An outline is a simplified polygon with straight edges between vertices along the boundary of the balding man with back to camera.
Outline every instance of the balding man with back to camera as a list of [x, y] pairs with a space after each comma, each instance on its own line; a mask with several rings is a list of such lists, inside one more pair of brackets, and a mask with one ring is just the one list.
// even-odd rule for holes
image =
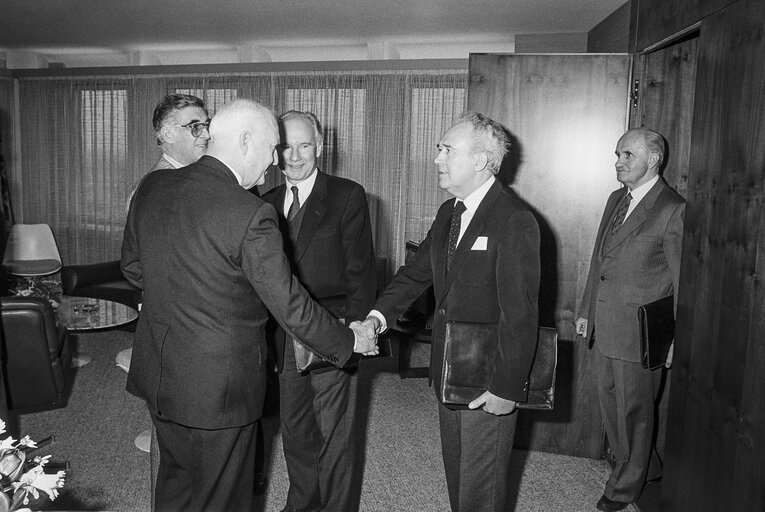
[[276, 162], [275, 150], [279, 140], [277, 122], [271, 110], [252, 100], [237, 99], [223, 106], [211, 123], [207, 155], [188, 167], [149, 174], [139, 187], [131, 204], [122, 247], [122, 266], [125, 276], [144, 291], [144, 305], [137, 327], [127, 390], [147, 402], [157, 432], [161, 458], [155, 496], [156, 511], [247, 511], [252, 510], [256, 423], [261, 414], [265, 392], [266, 352], [265, 328], [269, 310], [285, 330], [324, 358], [342, 367], [354, 352], [376, 354], [376, 340], [357, 324], [345, 327], [314, 302], [292, 274], [284, 253], [275, 209], [245, 189], [262, 183], [267, 167]]

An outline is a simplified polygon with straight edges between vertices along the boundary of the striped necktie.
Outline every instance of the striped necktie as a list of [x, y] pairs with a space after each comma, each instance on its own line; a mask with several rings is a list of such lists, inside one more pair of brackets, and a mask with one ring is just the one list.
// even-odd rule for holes
[[616, 215], [613, 222], [611, 226], [611, 230], [610, 234], [612, 238], [617, 232], [619, 228], [623, 223], [626, 217], [632, 197], [629, 191], [622, 199], [617, 210]]
[[297, 215], [300, 208], [300, 203], [298, 193], [298, 186], [292, 186], [291, 190], [293, 194], [293, 200], [288, 211], [288, 215], [287, 218], [290, 223], [295, 217]]

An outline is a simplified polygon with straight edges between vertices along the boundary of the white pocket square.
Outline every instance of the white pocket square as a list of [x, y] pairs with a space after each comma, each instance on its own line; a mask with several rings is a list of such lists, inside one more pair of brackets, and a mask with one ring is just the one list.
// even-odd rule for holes
[[487, 250], [487, 245], [488, 237], [484, 236], [479, 236], [471, 248], [471, 250], [477, 251], [479, 250], [483, 251]]

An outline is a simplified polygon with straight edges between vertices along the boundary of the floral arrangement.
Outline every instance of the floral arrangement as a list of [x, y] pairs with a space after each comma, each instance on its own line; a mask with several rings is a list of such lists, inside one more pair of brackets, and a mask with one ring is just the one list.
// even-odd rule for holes
[[[18, 441], [9, 436], [0, 442], [0, 492], [0, 512], [21, 511], [31, 512], [29, 508], [18, 508], [22, 505], [27, 506], [30, 501], [30, 496], [35, 499], [40, 498], [40, 491], [47, 493], [52, 501], [58, 496], [58, 489], [63, 487], [64, 483], [65, 471], [59, 471], [49, 474], [44, 471], [45, 465], [49, 462], [50, 456], [27, 458], [27, 452], [38, 448], [37, 444], [26, 436]], [[0, 434], [5, 433], [6, 425], [4, 421], [0, 420]]]
[[22, 278], [17, 278], [11, 282], [10, 291], [11, 295], [40, 297], [48, 300], [55, 309], [61, 301], [62, 291], [62, 286], [59, 280], [41, 277], [24, 277]]

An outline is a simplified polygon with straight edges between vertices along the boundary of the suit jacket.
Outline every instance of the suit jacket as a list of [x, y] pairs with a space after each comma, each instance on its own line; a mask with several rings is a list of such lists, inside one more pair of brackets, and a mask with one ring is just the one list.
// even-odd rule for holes
[[[302, 206], [305, 211], [294, 246], [290, 242], [288, 224], [282, 212], [288, 185], [283, 184], [272, 189], [263, 196], [264, 200], [273, 205], [278, 212], [285, 248], [291, 262], [294, 273], [313, 298], [333, 312], [341, 311], [348, 325], [351, 321], [364, 319], [373, 305], [376, 294], [376, 270], [369, 213], [365, 191], [360, 185], [350, 180], [325, 174], [317, 170], [317, 177], [310, 195]], [[285, 337], [283, 332], [275, 335], [274, 351], [278, 368], [282, 370]]]
[[267, 308], [287, 331], [325, 358], [341, 365], [352, 355], [354, 335], [315, 303], [292, 274], [283, 250], [276, 213], [272, 206], [242, 188], [226, 165], [208, 155], [188, 167], [148, 174], [136, 193], [127, 220], [122, 249], [122, 269], [128, 280], [144, 290], [144, 301], [136, 332], [127, 390], [146, 401], [151, 409], [178, 423], [193, 427], [212, 429], [245, 425], [260, 417], [265, 389], [265, 377]]
[[[165, 158], [165, 154], [163, 152], [157, 161], [154, 165], [150, 170], [149, 173], [157, 170], [166, 169], [174, 169], [175, 167], [172, 163]], [[144, 175], [138, 182], [131, 191], [126, 201], [127, 205], [127, 211], [129, 211], [130, 204], [135, 193], [138, 188], [147, 175]]]
[[588, 319], [587, 338], [595, 331], [595, 344], [602, 354], [608, 357], [631, 362], [640, 362], [639, 324], [637, 310], [639, 306], [674, 293], [677, 301], [685, 205], [685, 200], [660, 178], [626, 219], [613, 238], [607, 235], [616, 213], [618, 202], [627, 191], [623, 188], [614, 191], [608, 199], [595, 242], [586, 286], [577, 317]]
[[[496, 181], [485, 196], [457, 247], [448, 275], [446, 269], [447, 244], [454, 199], [442, 204], [428, 234], [415, 255], [397, 274], [378, 300], [374, 307], [385, 316], [388, 325], [392, 325], [407, 306], [433, 284], [436, 308], [434, 319], [430, 370], [436, 390], [440, 388], [446, 322], [451, 321], [492, 323], [498, 326], [498, 343], [489, 391], [502, 398], [518, 401], [527, 401], [529, 375], [537, 343], [538, 321], [538, 297], [540, 273], [540, 238], [538, 225], [533, 215], [513, 191]], [[486, 243], [486, 250], [472, 250], [480, 236]]]

